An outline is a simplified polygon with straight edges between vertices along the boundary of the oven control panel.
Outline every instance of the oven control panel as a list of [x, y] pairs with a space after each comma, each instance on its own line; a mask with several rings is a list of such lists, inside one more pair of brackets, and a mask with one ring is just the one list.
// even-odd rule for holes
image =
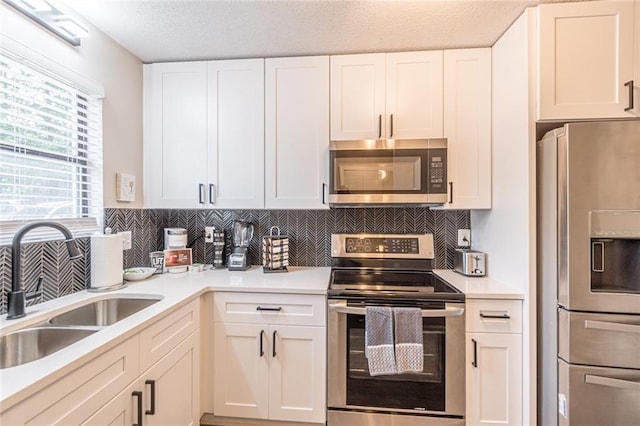
[[418, 254], [419, 252], [418, 238], [358, 238], [350, 237], [345, 240], [347, 253], [391, 253], [414, 254]]

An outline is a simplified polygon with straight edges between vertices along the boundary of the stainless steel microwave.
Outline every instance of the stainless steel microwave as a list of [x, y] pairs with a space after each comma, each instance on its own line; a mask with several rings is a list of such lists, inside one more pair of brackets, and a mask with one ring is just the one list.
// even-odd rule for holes
[[420, 206], [439, 205], [447, 202], [447, 139], [438, 139], [332, 141], [330, 145], [330, 171], [329, 202], [332, 207], [401, 205], [416, 205]]

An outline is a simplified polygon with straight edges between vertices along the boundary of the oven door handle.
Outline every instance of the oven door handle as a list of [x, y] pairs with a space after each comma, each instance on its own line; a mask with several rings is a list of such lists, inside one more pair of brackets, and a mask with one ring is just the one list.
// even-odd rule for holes
[[[443, 317], [460, 316], [464, 314], [464, 308], [454, 307], [448, 307], [444, 309], [425, 310], [421, 310], [422, 317]], [[330, 310], [335, 312], [344, 314], [365, 315], [366, 311], [366, 308], [353, 307], [340, 304], [329, 304], [328, 306]]]

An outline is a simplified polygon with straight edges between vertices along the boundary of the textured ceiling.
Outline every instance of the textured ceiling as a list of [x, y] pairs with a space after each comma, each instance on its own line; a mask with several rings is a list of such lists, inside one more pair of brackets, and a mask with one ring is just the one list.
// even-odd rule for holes
[[81, 17], [97, 27], [144, 62], [259, 57], [269, 57], [387, 51], [491, 46], [527, 6], [562, 0], [470, 0], [376, 1], [300, 1], [140, 0], [65, 0]]

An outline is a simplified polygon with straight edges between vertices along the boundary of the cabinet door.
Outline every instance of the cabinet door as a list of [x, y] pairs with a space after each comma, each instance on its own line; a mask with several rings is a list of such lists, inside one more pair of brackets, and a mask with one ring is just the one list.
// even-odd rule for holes
[[270, 351], [271, 363], [269, 371], [269, 418], [273, 420], [303, 422], [324, 423], [326, 419], [325, 413], [326, 365], [326, 327], [272, 326], [270, 330], [271, 346]]
[[446, 50], [444, 54], [444, 110], [444, 135], [448, 140], [448, 166], [449, 196], [444, 208], [459, 209], [491, 209], [491, 48], [474, 49]]
[[139, 423], [138, 414], [138, 404], [144, 404], [142, 400], [142, 394], [139, 398], [135, 396], [134, 392], [141, 392], [139, 382], [136, 381], [126, 389], [103, 406], [85, 422], [81, 423], [84, 426], [128, 426]]
[[23, 401], [5, 411], [1, 410], [0, 423], [4, 425], [48, 425], [57, 424], [64, 425], [81, 423], [92, 416], [94, 412], [117, 396], [120, 392], [139, 376], [139, 341], [137, 336], [133, 336], [123, 343], [80, 366], [54, 381], [33, 394]]
[[521, 334], [467, 333], [466, 352], [466, 392], [467, 416], [466, 423], [470, 425], [522, 425], [522, 347]]
[[623, 111], [628, 104], [628, 88], [623, 85], [632, 80], [634, 53], [634, 3], [630, 1], [596, 1], [580, 3], [548, 4], [539, 6], [539, 119], [581, 119], [630, 117], [630, 113]]
[[145, 65], [145, 78], [144, 84], [146, 109], [145, 114], [144, 138], [145, 206], [153, 208], [192, 208], [204, 205], [204, 186], [207, 182], [207, 83], [206, 62], [182, 62]]
[[200, 414], [199, 409], [200, 373], [199, 369], [200, 361], [200, 350], [199, 331], [196, 331], [160, 361], [142, 375], [140, 385], [143, 389], [145, 412], [144, 425], [181, 425], [185, 426], [199, 425]]
[[268, 359], [269, 354], [268, 326], [243, 324], [216, 323], [214, 334], [214, 411], [217, 416], [225, 416], [267, 419], [269, 414], [268, 397]]
[[331, 56], [331, 84], [331, 140], [347, 140], [376, 139], [384, 137], [385, 133], [385, 54], [360, 54], [356, 55], [343, 55]]
[[382, 137], [398, 139], [439, 138], [443, 137], [443, 53], [440, 49], [436, 51], [391, 53], [386, 54], [386, 118], [386, 131]]
[[325, 202], [325, 188], [328, 183], [329, 113], [329, 56], [324, 56], [312, 57], [286, 58], [267, 59], [265, 63], [266, 85], [266, 130], [265, 134], [266, 142], [266, 207], [280, 209], [329, 209]]
[[264, 208], [264, 59], [249, 59], [247, 60], [214, 61], [208, 62], [208, 139], [209, 143], [208, 158], [208, 174], [207, 198], [209, 208]]

